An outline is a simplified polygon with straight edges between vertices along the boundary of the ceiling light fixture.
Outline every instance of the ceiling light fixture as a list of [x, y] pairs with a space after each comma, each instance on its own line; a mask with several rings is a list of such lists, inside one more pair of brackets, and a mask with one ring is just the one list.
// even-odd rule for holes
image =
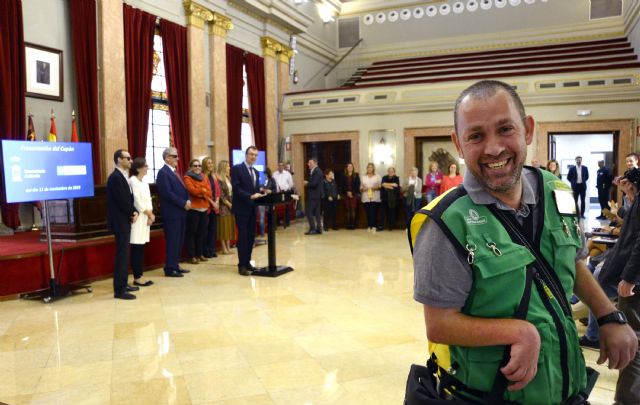
[[470, 0], [469, 2], [468, 0], [466, 7], [468, 12], [475, 12], [478, 8], [478, 1], [474, 0]]
[[419, 19], [423, 18], [424, 14], [424, 10], [422, 7], [418, 7], [413, 10], [413, 17], [417, 19]]

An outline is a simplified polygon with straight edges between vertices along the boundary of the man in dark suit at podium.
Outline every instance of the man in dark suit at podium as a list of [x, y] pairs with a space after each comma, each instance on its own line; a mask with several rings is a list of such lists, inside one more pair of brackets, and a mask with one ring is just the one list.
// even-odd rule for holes
[[567, 179], [570, 182], [576, 204], [578, 204], [578, 198], [580, 198], [581, 204], [580, 208], [581, 218], [584, 218], [585, 208], [586, 186], [589, 177], [588, 168], [582, 165], [582, 156], [577, 156], [575, 160], [577, 165], [570, 167], [568, 172]]
[[183, 273], [188, 273], [190, 270], [180, 269], [179, 264], [184, 238], [187, 212], [191, 206], [188, 191], [181, 176], [177, 171], [178, 159], [177, 149], [171, 147], [164, 150], [162, 154], [165, 164], [158, 173], [156, 183], [160, 199], [163, 227], [165, 237], [166, 253], [166, 260], [164, 268], [165, 277], [183, 277]]
[[306, 207], [307, 213], [307, 217], [309, 224], [309, 230], [304, 234], [307, 235], [321, 234], [321, 202], [324, 195], [323, 181], [324, 177], [322, 171], [318, 166], [317, 160], [314, 158], [308, 159], [308, 167], [310, 171], [308, 181], [304, 181], [307, 188], [306, 194], [307, 200]]
[[116, 168], [109, 177], [107, 183], [107, 221], [108, 229], [114, 233], [116, 248], [113, 280], [114, 298], [129, 300], [137, 298], [129, 291], [135, 291], [140, 288], [127, 285], [131, 226], [137, 219], [138, 215], [133, 203], [133, 195], [128, 182], [128, 172], [131, 165], [131, 156], [127, 151], [120, 149], [114, 153], [114, 160]]
[[232, 193], [232, 208], [238, 229], [238, 235], [237, 246], [239, 261], [238, 268], [239, 274], [246, 276], [251, 275], [254, 268], [250, 263], [253, 245], [255, 240], [256, 218], [256, 208], [255, 199], [264, 196], [260, 192], [259, 173], [253, 166], [257, 159], [258, 155], [258, 149], [254, 146], [249, 146], [245, 152], [245, 161], [232, 167], [231, 171]]

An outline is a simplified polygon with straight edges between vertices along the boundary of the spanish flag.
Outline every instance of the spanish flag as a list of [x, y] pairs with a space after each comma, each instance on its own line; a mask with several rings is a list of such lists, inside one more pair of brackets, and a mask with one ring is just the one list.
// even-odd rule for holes
[[77, 131], [75, 113], [74, 109], [72, 112], [72, 125], [71, 138], [71, 142], [79, 142]]
[[51, 142], [57, 142], [57, 131], [55, 123], [55, 115], [52, 109], [51, 116], [51, 123], [48, 137], [48, 141]]
[[28, 119], [28, 128], [26, 138], [29, 141], [35, 141], [36, 139], [36, 134], [32, 118], [34, 116], [31, 114], [29, 114]]

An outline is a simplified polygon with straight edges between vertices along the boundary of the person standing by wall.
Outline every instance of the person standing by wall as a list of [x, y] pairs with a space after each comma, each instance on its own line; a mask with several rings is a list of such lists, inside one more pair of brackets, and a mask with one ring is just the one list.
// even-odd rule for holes
[[322, 234], [321, 221], [321, 203], [323, 196], [323, 179], [324, 177], [322, 171], [318, 166], [317, 159], [313, 158], [309, 159], [307, 164], [310, 171], [308, 180], [303, 183], [307, 186], [306, 199], [306, 212], [309, 225], [309, 230], [304, 234], [307, 235]]
[[207, 225], [207, 211], [212, 204], [211, 195], [211, 191], [208, 180], [202, 173], [202, 166], [199, 159], [192, 159], [190, 162], [189, 170], [184, 177], [184, 181], [187, 187], [192, 204], [187, 213], [186, 234], [185, 242], [189, 263], [196, 264], [209, 260], [203, 254], [203, 246], [206, 235]]
[[373, 163], [368, 163], [366, 169], [366, 174], [361, 179], [361, 185], [360, 189], [361, 193], [361, 198], [366, 212], [368, 232], [375, 233], [377, 230], [377, 215], [381, 200], [380, 194], [381, 184], [381, 177], [375, 173], [375, 167]]
[[143, 181], [148, 171], [148, 166], [144, 158], [138, 157], [133, 160], [130, 171], [129, 185], [132, 189], [134, 206], [138, 213], [138, 219], [131, 226], [130, 246], [131, 252], [131, 265], [134, 277], [133, 286], [146, 287], [154, 284], [152, 280], [143, 280], [144, 258], [144, 245], [150, 241], [150, 226], [154, 223], [155, 219], [149, 185]]
[[[273, 178], [276, 183], [278, 192], [292, 192], [294, 188], [294, 184], [291, 173], [289, 171], [285, 170], [285, 166], [284, 162], [278, 162], [278, 168], [273, 174]], [[285, 207], [285, 217], [284, 228], [288, 227], [290, 223], [290, 217], [291, 205], [295, 204], [295, 201], [294, 201]]]
[[409, 228], [414, 213], [420, 208], [422, 200], [422, 181], [419, 176], [418, 167], [414, 167], [410, 170], [406, 181], [404, 184], [403, 191], [406, 228]]
[[330, 169], [325, 169], [325, 177], [323, 183], [324, 192], [323, 193], [324, 196], [322, 201], [323, 217], [323, 227], [325, 232], [329, 230], [329, 226], [331, 226], [333, 230], [337, 230], [336, 213], [337, 215], [337, 204], [340, 197], [335, 179], [333, 171]]
[[458, 167], [456, 163], [451, 163], [449, 166], [447, 175], [443, 177], [441, 187], [441, 194], [448, 190], [452, 188], [456, 187], [463, 182], [463, 178], [460, 174]]
[[215, 166], [213, 160], [206, 156], [202, 161], [203, 170], [203, 174], [208, 181], [211, 190], [211, 194], [209, 197], [211, 200], [208, 215], [208, 224], [202, 250], [205, 258], [212, 258], [217, 257], [216, 251], [217, 239], [217, 221], [219, 213], [220, 195], [220, 186], [215, 173]]
[[220, 188], [219, 212], [217, 228], [217, 238], [221, 244], [223, 255], [232, 255], [230, 243], [231, 240], [236, 240], [236, 227], [234, 215], [232, 213], [232, 200], [233, 190], [230, 178], [230, 170], [229, 161], [223, 160], [218, 162], [215, 176]]
[[380, 226], [376, 229], [383, 230], [385, 225], [385, 219], [388, 223], [388, 227], [389, 231], [393, 230], [395, 226], [397, 214], [397, 207], [399, 199], [400, 185], [400, 181], [397, 175], [394, 167], [388, 167], [386, 175], [381, 178], [381, 200], [382, 204], [381, 217], [381, 221]]
[[133, 195], [128, 183], [129, 171], [131, 164], [131, 157], [128, 151], [120, 149], [114, 152], [114, 160], [116, 167], [109, 177], [107, 183], [107, 227], [115, 234], [115, 255], [113, 281], [114, 298], [127, 300], [131, 300], [137, 297], [129, 292], [140, 289], [137, 287], [132, 287], [127, 285], [131, 228], [132, 224], [138, 220], [138, 213], [135, 209]]
[[341, 181], [340, 191], [344, 196], [344, 202], [346, 214], [347, 229], [354, 230], [357, 225], [357, 215], [360, 187], [360, 178], [352, 162], [349, 162], [345, 168], [344, 175]]
[[437, 197], [440, 193], [440, 188], [442, 180], [442, 172], [439, 170], [438, 163], [434, 161], [432, 161], [429, 166], [429, 170], [425, 177], [424, 185], [426, 189], [425, 195], [427, 204]]

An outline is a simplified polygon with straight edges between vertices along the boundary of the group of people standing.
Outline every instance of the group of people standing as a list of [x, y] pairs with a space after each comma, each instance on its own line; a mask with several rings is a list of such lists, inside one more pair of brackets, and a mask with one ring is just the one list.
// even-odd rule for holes
[[343, 201], [346, 217], [346, 228], [352, 230], [356, 228], [358, 207], [361, 202], [365, 212], [368, 232], [374, 233], [385, 229], [394, 230], [396, 222], [398, 209], [403, 205], [407, 228], [414, 213], [420, 208], [423, 201], [429, 202], [443, 192], [460, 184], [462, 180], [456, 162], [449, 165], [449, 173], [445, 176], [439, 171], [437, 163], [432, 162], [429, 172], [423, 181], [419, 176], [418, 168], [414, 167], [410, 170], [406, 179], [402, 183], [394, 167], [388, 167], [386, 176], [377, 175], [374, 163], [367, 163], [365, 174], [356, 173], [354, 164], [350, 162], [345, 166], [344, 172], [337, 177], [331, 169], [320, 170], [316, 158], [310, 158], [307, 163], [310, 175], [305, 183], [307, 187], [307, 198], [306, 213], [310, 228], [305, 234], [310, 235], [319, 234], [330, 229], [336, 229], [336, 214], [339, 201]]
[[[166, 260], [163, 268], [165, 277], [182, 277], [191, 271], [179, 266], [184, 247], [187, 253], [186, 263], [195, 264], [217, 257], [216, 246], [219, 240], [222, 254], [231, 255], [231, 241], [237, 240], [240, 274], [249, 275], [252, 269], [249, 264], [255, 231], [251, 218], [255, 224], [255, 207], [253, 200], [262, 195], [257, 172], [252, 166], [257, 149], [251, 146], [247, 151], [247, 162], [243, 163], [251, 172], [247, 171], [248, 182], [242, 182], [243, 177], [240, 169], [233, 168], [238, 172], [233, 182], [229, 161], [221, 160], [216, 166], [211, 158], [191, 159], [187, 172], [183, 176], [177, 171], [179, 158], [176, 148], [171, 147], [164, 150], [162, 156], [165, 164], [158, 172], [156, 180], [166, 246]], [[115, 234], [116, 248], [114, 270], [114, 298], [130, 300], [136, 298], [131, 292], [153, 285], [152, 281], [143, 279], [144, 257], [144, 245], [150, 241], [150, 226], [156, 221], [149, 185], [143, 180], [149, 170], [146, 160], [140, 157], [133, 159], [127, 150], [119, 149], [114, 154], [115, 171], [109, 176], [107, 184], [108, 228]], [[134, 277], [133, 286], [127, 283], [129, 263], [132, 268]], [[238, 226], [238, 235], [236, 235], [236, 222]]]

